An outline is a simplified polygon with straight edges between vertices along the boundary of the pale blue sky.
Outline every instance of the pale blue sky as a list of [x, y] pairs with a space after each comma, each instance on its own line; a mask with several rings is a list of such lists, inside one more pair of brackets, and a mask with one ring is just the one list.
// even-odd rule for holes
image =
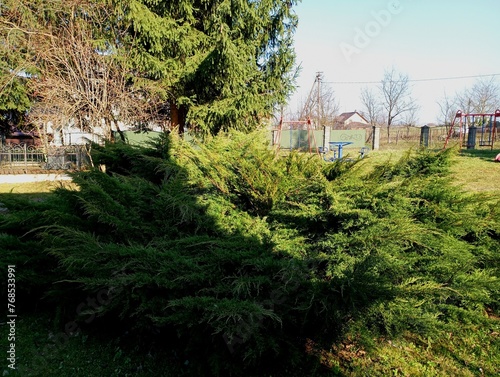
[[[290, 108], [295, 111], [301, 98], [306, 98], [314, 82], [316, 72], [322, 71], [326, 82], [378, 81], [382, 79], [384, 70], [393, 66], [399, 71], [408, 74], [410, 79], [442, 78], [494, 74], [500, 74], [500, 0], [304, 0], [295, 9], [299, 19], [299, 24], [295, 37], [295, 47], [298, 61], [302, 67], [298, 83], [299, 87], [290, 102]], [[442, 98], [445, 92], [450, 96], [474, 83], [474, 78], [413, 83], [413, 95], [421, 107], [419, 114], [420, 123], [435, 122], [439, 114], [439, 107], [436, 102]], [[364, 109], [359, 99], [361, 88], [367, 84], [328, 84], [333, 86], [340, 105], [340, 112]], [[500, 82], [500, 75], [494, 79]]]

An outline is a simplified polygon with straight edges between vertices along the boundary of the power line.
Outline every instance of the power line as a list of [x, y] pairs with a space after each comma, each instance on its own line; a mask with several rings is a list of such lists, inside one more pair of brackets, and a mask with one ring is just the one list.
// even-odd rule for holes
[[[421, 82], [436, 81], [455, 80], [464, 79], [477, 78], [490, 77], [499, 76], [500, 73], [496, 73], [494, 74], [477, 75], [467, 76], [444, 77], [438, 78], [434, 78], [412, 79], [408, 79], [407, 82]], [[323, 81], [323, 83], [340, 85], [345, 84], [380, 84], [382, 80], [378, 81]]]

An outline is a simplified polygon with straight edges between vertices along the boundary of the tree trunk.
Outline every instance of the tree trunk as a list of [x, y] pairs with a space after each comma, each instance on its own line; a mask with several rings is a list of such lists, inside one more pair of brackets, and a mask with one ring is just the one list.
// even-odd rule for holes
[[178, 128], [178, 131], [179, 135], [183, 135], [186, 121], [186, 110], [184, 106], [182, 106], [178, 107], [173, 101], [170, 106], [170, 110], [171, 124], [172, 128]]
[[113, 115], [112, 114], [111, 110], [110, 113], [116, 128], [122, 142], [126, 142], [126, 138], [124, 133], [119, 126], [119, 122], [117, 118]]
[[48, 159], [49, 143], [47, 131], [47, 127], [46, 123], [41, 123], [37, 122], [36, 125], [37, 131], [40, 136], [41, 141], [42, 145], [42, 150], [44, 157], [44, 162], [48, 162]]
[[106, 116], [104, 117], [105, 129], [105, 139], [106, 139], [111, 142], [114, 143], [115, 139], [112, 129], [111, 123], [110, 119]]
[[115, 125], [118, 133], [122, 142], [126, 142], [126, 138], [124, 133], [119, 126], [118, 122], [115, 121]]

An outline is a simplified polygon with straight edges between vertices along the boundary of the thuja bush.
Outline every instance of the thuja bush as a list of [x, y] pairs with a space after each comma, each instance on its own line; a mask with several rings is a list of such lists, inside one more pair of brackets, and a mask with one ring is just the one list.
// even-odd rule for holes
[[60, 189], [45, 203], [7, 203], [10, 211], [1, 222], [2, 240], [13, 245], [12, 252], [42, 258], [48, 269], [36, 272], [45, 279], [45, 295], [66, 308], [82, 297], [107, 289], [106, 301], [97, 309], [100, 317], [123, 324], [142, 336], [153, 333], [190, 363], [192, 374], [243, 373], [271, 364], [282, 370], [287, 366], [305, 365], [304, 347], [307, 339], [327, 345], [363, 328], [368, 340], [380, 335], [397, 337], [407, 330], [430, 337], [462, 321], [480, 322], [487, 320], [485, 312], [499, 310], [499, 215], [495, 201], [483, 202], [451, 185], [447, 174], [452, 152], [411, 154], [392, 165], [379, 166], [367, 173], [353, 165], [327, 164], [317, 157], [294, 153], [282, 155], [270, 149], [264, 136], [233, 133], [188, 144], [169, 135], [150, 148], [142, 149], [119, 144], [97, 149], [93, 159], [96, 165], [106, 165], [106, 174], [97, 169], [73, 175], [79, 190]]

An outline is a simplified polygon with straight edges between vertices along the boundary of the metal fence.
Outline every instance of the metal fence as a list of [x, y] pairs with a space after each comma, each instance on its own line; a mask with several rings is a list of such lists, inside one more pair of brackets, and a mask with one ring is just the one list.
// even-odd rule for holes
[[58, 170], [81, 169], [88, 161], [88, 157], [85, 146], [73, 146], [51, 147], [47, 149], [42, 147], [24, 144], [0, 145], [0, 168], [20, 168], [29, 169], [27, 168], [50, 170]]

